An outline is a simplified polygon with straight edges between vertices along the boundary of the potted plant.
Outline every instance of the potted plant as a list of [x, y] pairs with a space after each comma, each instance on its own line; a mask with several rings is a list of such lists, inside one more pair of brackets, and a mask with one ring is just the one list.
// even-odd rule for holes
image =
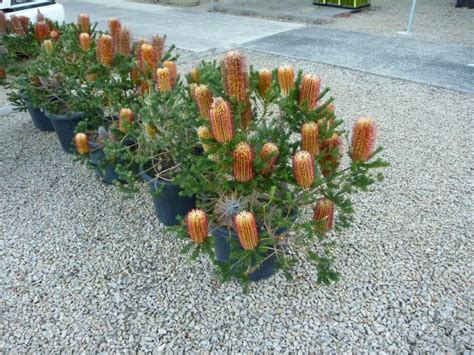
[[[198, 209], [190, 211], [177, 231], [182, 237], [191, 239], [185, 250], [192, 250], [193, 257], [202, 252], [210, 256], [223, 280], [235, 277], [247, 285], [249, 281], [267, 278], [280, 268], [289, 277], [296, 258], [304, 255], [317, 266], [318, 282], [329, 283], [338, 279], [340, 274], [333, 269], [334, 258], [331, 252], [336, 243], [327, 234], [349, 226], [353, 210], [350, 194], [366, 190], [372, 184], [382, 179], [382, 175], [373, 173], [373, 169], [388, 165], [382, 160], [373, 158], [381, 149], [374, 149], [375, 123], [370, 119], [360, 119], [355, 122], [352, 139], [349, 143], [349, 132], [342, 128], [342, 121], [335, 116], [333, 98], [326, 99], [329, 88], [321, 90], [321, 80], [316, 75], [299, 72], [296, 77], [292, 67], [284, 66], [274, 70], [248, 71], [245, 58], [238, 50], [227, 54], [221, 65], [206, 63], [197, 68], [193, 76], [199, 79], [200, 85], [195, 90], [195, 98], [201, 113], [198, 132], [205, 154], [187, 156], [191, 160], [174, 179], [186, 193], [196, 194]], [[225, 92], [221, 98], [201, 93], [213, 90], [220, 94]], [[342, 144], [345, 137], [347, 142], [345, 150]]]

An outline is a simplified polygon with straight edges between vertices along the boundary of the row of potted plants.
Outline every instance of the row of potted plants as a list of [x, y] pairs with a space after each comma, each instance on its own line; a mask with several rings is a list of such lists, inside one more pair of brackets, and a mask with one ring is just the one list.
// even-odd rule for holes
[[[335, 233], [350, 225], [354, 213], [350, 195], [367, 188], [384, 177], [377, 169], [388, 165], [376, 156], [382, 148], [375, 149], [376, 125], [371, 118], [357, 118], [351, 134], [342, 127], [342, 120], [335, 116], [334, 97], [329, 97], [329, 88], [322, 88], [321, 79], [314, 74], [297, 72], [289, 65], [270, 70], [248, 67], [245, 56], [239, 51], [229, 51], [221, 61], [203, 61], [187, 75], [179, 75], [172, 46], [164, 50], [165, 37], [155, 36], [150, 40], [141, 38], [133, 42], [129, 30], [117, 19], [109, 19], [109, 32], [97, 31], [86, 14], [81, 14], [76, 24], [53, 24], [40, 20], [20, 34], [5, 27], [3, 44], [23, 39], [34, 42], [37, 50], [27, 63], [13, 66], [11, 79], [6, 81], [11, 101], [21, 107], [26, 104], [38, 129], [55, 129], [64, 151], [75, 152], [77, 159], [92, 168], [105, 183], [113, 183], [126, 193], [135, 193], [142, 180], [149, 186], [158, 218], [188, 242], [182, 251], [194, 258], [202, 254], [211, 259], [221, 280], [239, 279], [245, 287], [252, 281], [263, 279], [281, 269], [289, 279], [292, 267], [303, 257], [316, 266], [318, 282], [329, 283], [340, 278], [334, 266]], [[38, 124], [33, 109], [43, 113], [42, 124]], [[14, 48], [7, 46], [9, 55], [15, 56]]]

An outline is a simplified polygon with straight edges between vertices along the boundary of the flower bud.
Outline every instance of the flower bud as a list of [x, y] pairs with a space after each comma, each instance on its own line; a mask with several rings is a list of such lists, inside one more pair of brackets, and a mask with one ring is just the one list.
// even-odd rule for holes
[[259, 241], [258, 232], [255, 216], [251, 212], [245, 211], [240, 211], [234, 218], [234, 226], [238, 236], [241, 246], [246, 250], [251, 250], [255, 249], [258, 245]]
[[258, 73], [258, 89], [260, 96], [265, 97], [266, 97], [267, 91], [271, 89], [272, 81], [272, 73], [270, 70], [266, 69], [261, 69]]
[[237, 51], [231, 51], [226, 54], [223, 67], [226, 91], [229, 96], [236, 98], [239, 102], [243, 102], [247, 100], [247, 95], [249, 88], [249, 79], [246, 62], [246, 58], [241, 52]]
[[233, 153], [233, 174], [236, 181], [241, 182], [247, 182], [253, 179], [254, 173], [252, 163], [254, 155], [252, 148], [248, 143], [244, 142], [240, 142], [236, 147]]
[[163, 64], [164, 67], [169, 69], [170, 74], [170, 78], [172, 85], [174, 85], [176, 81], [177, 77], [177, 71], [176, 62], [174, 61], [165, 61]]
[[143, 124], [146, 134], [147, 135], [149, 139], [155, 139], [157, 135], [157, 131], [155, 127], [145, 122]]
[[377, 130], [376, 126], [375, 121], [370, 118], [359, 118], [355, 123], [353, 129], [351, 144], [351, 156], [352, 160], [357, 161], [367, 161], [373, 153], [375, 142]]
[[320, 87], [321, 83], [320, 78], [314, 75], [310, 74], [305, 74], [301, 81], [299, 95], [299, 105], [302, 109], [305, 107], [308, 111], [313, 110], [316, 106], [320, 93]]
[[125, 133], [127, 132], [133, 123], [134, 117], [133, 112], [131, 109], [127, 108], [122, 108], [119, 114], [119, 121], [118, 119], [119, 130]]
[[194, 83], [199, 84], [200, 84], [200, 72], [198, 67], [196, 67], [192, 69], [191, 73], [191, 77]]
[[314, 181], [315, 175], [314, 163], [314, 159], [309, 152], [303, 150], [296, 153], [293, 158], [293, 168], [294, 176], [296, 180], [298, 186], [305, 188], [311, 187]]
[[321, 231], [322, 232], [326, 232], [330, 230], [333, 226], [334, 212], [334, 203], [327, 199], [323, 199], [318, 201], [314, 210], [314, 214], [313, 219], [317, 222], [325, 221], [325, 224]]
[[130, 32], [127, 27], [123, 27], [120, 33], [119, 41], [118, 46], [118, 52], [124, 56], [129, 56], [131, 52], [131, 36]]
[[203, 243], [209, 234], [209, 222], [207, 214], [202, 210], [198, 209], [194, 209], [187, 213], [185, 220], [188, 234], [190, 238], [194, 243], [199, 244]]
[[205, 152], [209, 150], [210, 146], [211, 145], [207, 144], [203, 143], [204, 140], [209, 140], [214, 138], [211, 131], [208, 127], [204, 126], [200, 126], [197, 130], [197, 133], [199, 138], [201, 142], [201, 144]]
[[81, 33], [79, 37], [80, 44], [81, 48], [84, 52], [87, 52], [90, 48], [90, 40], [91, 42], [90, 35], [87, 33]]
[[194, 93], [194, 97], [199, 110], [201, 115], [206, 119], [209, 120], [210, 118], [210, 110], [213, 100], [213, 95], [211, 91], [207, 86], [203, 85], [200, 85], [195, 88]]
[[291, 65], [287, 65], [285, 66], [280, 66], [277, 73], [278, 75], [278, 80], [281, 92], [284, 96], [288, 96], [290, 91], [294, 88], [295, 85], [294, 80], [294, 71], [292, 66]]
[[313, 122], [307, 122], [303, 124], [301, 130], [301, 134], [302, 140], [301, 145], [302, 149], [310, 153], [314, 158], [319, 152], [319, 127], [317, 123]]
[[161, 93], [162, 91], [162, 93], [171, 91], [172, 85], [170, 70], [167, 68], [158, 68], [156, 72], [156, 76], [158, 88]]
[[341, 154], [340, 149], [342, 142], [341, 137], [335, 132], [332, 137], [322, 141], [320, 149], [322, 156], [320, 163], [321, 174], [325, 177], [329, 176], [332, 173], [338, 168]]
[[98, 61], [105, 66], [111, 66], [113, 61], [114, 56], [113, 45], [113, 40], [111, 36], [109, 35], [102, 35], [97, 41], [97, 46], [96, 50], [97, 50]]
[[233, 116], [230, 107], [229, 103], [224, 100], [225, 99], [218, 97], [220, 98], [215, 98], [211, 106], [210, 113], [210, 119], [211, 127], [213, 135], [217, 142], [222, 143], [227, 143], [231, 141], [234, 135], [234, 129]]
[[77, 133], [74, 138], [74, 142], [77, 150], [79, 154], [84, 155], [90, 152], [90, 148], [88, 138], [86, 134], [82, 133]]
[[279, 153], [279, 149], [278, 148], [274, 143], [270, 142], [267, 142], [262, 148], [259, 155], [260, 159], [265, 163], [265, 167], [259, 172], [263, 175], [270, 173], [274, 166], [278, 158]]
[[78, 16], [78, 25], [81, 33], [90, 33], [90, 18], [88, 14], [82, 13]]
[[54, 41], [58, 41], [60, 36], [60, 33], [56, 30], [52, 30], [49, 35], [52, 40]]
[[38, 41], [42, 41], [49, 37], [50, 31], [51, 33], [50, 27], [48, 23], [44, 21], [40, 21], [42, 22], [38, 22], [34, 25], [35, 37]]
[[93, 73], [87, 73], [85, 76], [85, 80], [89, 82], [94, 82], [97, 78], [97, 74]]
[[43, 45], [44, 48], [46, 52], [50, 55], [52, 54], [54, 50], [54, 46], [52, 41], [50, 40], [44, 40]]

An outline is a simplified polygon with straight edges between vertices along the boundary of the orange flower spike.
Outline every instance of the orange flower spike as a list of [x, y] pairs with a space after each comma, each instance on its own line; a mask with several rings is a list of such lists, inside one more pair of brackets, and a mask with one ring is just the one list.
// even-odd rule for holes
[[84, 52], [86, 52], [90, 49], [90, 45], [91, 39], [89, 34], [87, 33], [81, 33], [79, 37], [80, 44], [81, 48]]
[[21, 25], [26, 34], [27, 31], [28, 33], [30, 22], [30, 21], [29, 17], [25, 16], [19, 16], [18, 18]]
[[118, 45], [118, 52], [124, 56], [129, 56], [131, 52], [131, 36], [130, 32], [127, 27], [123, 27], [120, 33]]
[[14, 15], [13, 14], [10, 18], [10, 23], [13, 30], [16, 34], [21, 36], [24, 35], [25, 35], [25, 31], [18, 17]]
[[231, 97], [235, 98], [240, 102], [245, 102], [247, 99], [247, 93], [249, 89], [249, 77], [247, 69], [246, 58], [241, 52], [237, 51], [229, 51], [224, 60], [224, 77], [226, 89], [227, 94]]
[[254, 156], [253, 149], [248, 143], [244, 142], [240, 142], [236, 147], [233, 153], [233, 174], [235, 179], [240, 182], [247, 182], [253, 179], [254, 173], [252, 163]]
[[90, 33], [90, 18], [88, 14], [82, 13], [78, 16], [78, 24], [79, 28], [82, 33]]
[[199, 110], [201, 115], [206, 119], [209, 120], [210, 118], [210, 110], [213, 100], [213, 95], [211, 91], [207, 86], [203, 85], [198, 85], [194, 90], [194, 97]]
[[54, 50], [54, 46], [52, 41], [50, 40], [47, 40], [43, 41], [43, 46], [46, 52], [50, 55], [52, 54]]
[[7, 75], [7, 73], [4, 67], [2, 66], [0, 66], [0, 80], [2, 80], [6, 79]]
[[234, 221], [234, 226], [238, 236], [241, 246], [246, 250], [252, 250], [257, 247], [259, 242], [258, 231], [255, 217], [253, 213], [246, 211], [241, 211], [235, 216]]
[[142, 80], [139, 86], [139, 91], [142, 96], [143, 96], [148, 93], [149, 93], [150, 87], [149, 82], [146, 80]]
[[163, 54], [164, 45], [166, 40], [166, 36], [161, 37], [158, 35], [154, 35], [152, 38], [152, 45], [155, 50], [156, 56], [156, 61], [159, 61], [161, 58]]
[[207, 214], [203, 210], [197, 209], [193, 209], [187, 214], [185, 218], [185, 222], [187, 229], [188, 234], [190, 238], [193, 242], [197, 244], [201, 244], [205, 241], [209, 234], [209, 220]]
[[177, 77], [177, 69], [176, 62], [174, 61], [165, 61], [163, 64], [164, 67], [169, 69], [171, 82], [173, 86], [176, 81]]
[[7, 21], [6, 16], [4, 12], [0, 10], [0, 35], [6, 34], [7, 32]]
[[158, 68], [156, 72], [156, 77], [159, 91], [163, 93], [171, 91], [172, 87], [172, 84], [170, 70], [167, 68]]
[[120, 40], [120, 36], [122, 27], [121, 22], [118, 18], [113, 17], [109, 19], [108, 24], [110, 35], [112, 36], [113, 40], [113, 46], [115, 52], [118, 48], [118, 44]]
[[82, 133], [77, 133], [74, 138], [74, 142], [77, 150], [79, 154], [84, 155], [90, 152], [90, 148], [88, 138], [86, 134]]
[[118, 123], [119, 127], [119, 130], [125, 133], [126, 133], [133, 123], [134, 119], [133, 111], [131, 109], [127, 108], [123, 108], [120, 110]]
[[196, 67], [192, 69], [191, 73], [191, 77], [194, 83], [199, 84], [200, 84], [200, 73], [199, 68]]
[[202, 146], [204, 150], [204, 151], [208, 151], [210, 147], [210, 145], [208, 144], [202, 143], [203, 140], [207, 140], [212, 139], [214, 138], [211, 131], [208, 127], [204, 126], [200, 126], [197, 130], [197, 132], [198, 136], [201, 141]]
[[52, 30], [49, 35], [52, 40], [57, 41], [59, 40], [60, 34], [57, 30]]
[[271, 172], [278, 158], [279, 153], [279, 149], [278, 148], [274, 143], [270, 142], [267, 142], [262, 148], [259, 155], [260, 159], [264, 162], [266, 162], [266, 166], [265, 167], [261, 172], [262, 175], [266, 175]]
[[135, 85], [139, 84], [139, 75], [140, 77], [139, 69], [136, 64], [133, 64], [130, 70], [130, 78], [133, 84]]
[[322, 153], [322, 158], [320, 162], [321, 173], [325, 177], [329, 176], [331, 173], [337, 169], [339, 165], [340, 155], [341, 155], [340, 150], [342, 143], [341, 137], [335, 132], [332, 137], [322, 141], [320, 149]]
[[315, 75], [309, 74], [305, 74], [301, 81], [299, 95], [299, 104], [301, 108], [306, 107], [307, 111], [313, 110], [316, 106], [320, 93], [321, 82], [320, 78]]
[[34, 25], [35, 37], [38, 41], [42, 41], [48, 38], [51, 32], [50, 27], [48, 23], [44, 21], [40, 21], [42, 22], [38, 22]]
[[323, 199], [318, 201], [314, 209], [314, 213], [313, 218], [316, 222], [324, 221], [326, 222], [324, 228], [321, 232], [326, 232], [330, 230], [333, 226], [334, 214], [334, 203], [327, 199]]
[[97, 50], [98, 58], [99, 62], [105, 66], [111, 66], [113, 61], [114, 56], [113, 45], [113, 40], [111, 36], [109, 35], [103, 35], [98, 39]]
[[152, 45], [145, 43], [141, 45], [140, 51], [141, 63], [141, 67], [142, 71], [147, 72], [154, 72], [157, 64], [156, 56], [156, 52], [153, 47]]
[[301, 145], [302, 149], [310, 153], [314, 158], [319, 152], [319, 127], [317, 123], [313, 122], [307, 122], [303, 124], [301, 130], [301, 134], [302, 140]]
[[222, 143], [227, 143], [231, 141], [234, 136], [234, 128], [233, 115], [229, 103], [224, 100], [225, 99], [218, 97], [220, 98], [215, 98], [211, 106], [210, 113], [210, 121], [211, 125], [212, 133], [217, 142]]
[[314, 163], [314, 159], [309, 152], [305, 151], [298, 151], [293, 158], [293, 170], [296, 181], [298, 185], [303, 188], [307, 188], [311, 187], [314, 181], [315, 175]]
[[266, 69], [260, 69], [258, 73], [258, 89], [260, 96], [265, 97], [266, 97], [267, 91], [271, 89], [272, 81], [272, 73], [270, 70]]
[[295, 85], [294, 80], [294, 76], [295, 76], [293, 68], [291, 65], [285, 65], [287, 66], [282, 66], [278, 68], [277, 77], [278, 75], [278, 80], [280, 88], [281, 91], [284, 96], [288, 96], [290, 91], [294, 88]]
[[377, 128], [374, 120], [370, 118], [359, 118], [355, 123], [353, 128], [351, 144], [351, 156], [352, 160], [357, 161], [367, 161], [373, 153], [377, 131]]

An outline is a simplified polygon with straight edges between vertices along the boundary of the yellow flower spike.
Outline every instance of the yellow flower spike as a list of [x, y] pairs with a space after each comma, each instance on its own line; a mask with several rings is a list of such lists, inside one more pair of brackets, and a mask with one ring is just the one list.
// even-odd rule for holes
[[252, 250], [257, 247], [259, 242], [258, 231], [255, 217], [253, 213], [246, 211], [241, 211], [235, 216], [234, 221], [234, 226], [238, 236], [241, 246], [246, 250]]
[[229, 103], [224, 100], [225, 99], [218, 97], [220, 98], [215, 98], [211, 106], [210, 115], [210, 119], [211, 127], [213, 135], [217, 142], [222, 143], [227, 143], [231, 141], [234, 135], [234, 128], [233, 115]]
[[125, 56], [129, 56], [131, 52], [131, 35], [129, 30], [127, 27], [123, 27], [120, 33], [119, 41], [118, 46], [118, 52], [121, 54]]
[[87, 33], [81, 33], [79, 37], [79, 40], [81, 48], [84, 52], [87, 52], [90, 48], [91, 39], [89, 34]]
[[318, 201], [314, 210], [313, 219], [317, 222], [325, 221], [326, 222], [322, 232], [326, 232], [330, 230], [333, 226], [334, 214], [334, 203], [327, 199], [323, 199]]
[[315, 175], [314, 163], [314, 159], [309, 152], [303, 150], [296, 153], [293, 158], [293, 168], [294, 176], [298, 186], [303, 188], [307, 188], [311, 187], [314, 181]]
[[258, 89], [260, 96], [265, 97], [266, 97], [267, 91], [270, 90], [272, 83], [272, 73], [270, 70], [266, 69], [260, 69], [258, 73]]
[[274, 143], [270, 142], [267, 142], [262, 148], [259, 155], [260, 159], [264, 162], [266, 162], [266, 165], [264, 169], [260, 172], [262, 175], [266, 175], [270, 173], [274, 166], [278, 158], [279, 150], [279, 149]]
[[233, 174], [236, 181], [243, 182], [247, 182], [253, 179], [254, 175], [253, 167], [252, 163], [254, 156], [253, 150], [251, 146], [246, 142], [240, 142], [236, 147], [233, 153]]
[[306, 107], [307, 111], [313, 110], [316, 106], [318, 99], [319, 99], [321, 82], [320, 78], [315, 75], [311, 74], [305, 74], [302, 78], [300, 86], [299, 95], [299, 104], [301, 108]]
[[90, 18], [88, 14], [82, 13], [78, 16], [78, 24], [79, 28], [82, 33], [90, 33]]
[[277, 73], [279, 86], [280, 86], [281, 94], [282, 92], [283, 96], [288, 96], [290, 91], [294, 88], [295, 85], [294, 80], [294, 76], [295, 76], [293, 68], [290, 64], [285, 66], [280, 66]]
[[367, 161], [370, 157], [373, 152], [374, 148], [377, 130], [376, 125], [374, 120], [370, 118], [359, 118], [355, 123], [353, 129], [351, 145], [351, 156], [352, 160], [359, 161]]
[[207, 214], [203, 210], [199, 209], [194, 209], [187, 213], [185, 218], [185, 222], [187, 229], [188, 234], [190, 238], [193, 242], [197, 244], [201, 244], [205, 241], [209, 234], [209, 220]]
[[168, 68], [161, 68], [157, 69], [156, 74], [157, 83], [159, 91], [163, 93], [171, 91], [172, 85], [172, 83], [170, 71]]
[[210, 118], [210, 110], [213, 100], [213, 95], [211, 91], [207, 86], [203, 85], [198, 85], [194, 90], [194, 98], [195, 100], [201, 115], [206, 119], [209, 120]]
[[110, 67], [112, 64], [114, 56], [113, 45], [113, 40], [111, 36], [109, 35], [102, 35], [97, 41], [97, 46], [96, 50], [97, 50], [98, 61], [105, 66], [106, 66]]
[[310, 153], [314, 158], [319, 152], [319, 127], [317, 123], [313, 122], [307, 122], [302, 125], [301, 131], [301, 135], [302, 139], [301, 144], [302, 149]]
[[90, 152], [89, 140], [88, 139], [87, 135], [83, 133], [77, 133], [74, 138], [74, 143], [79, 154], [84, 155]]

